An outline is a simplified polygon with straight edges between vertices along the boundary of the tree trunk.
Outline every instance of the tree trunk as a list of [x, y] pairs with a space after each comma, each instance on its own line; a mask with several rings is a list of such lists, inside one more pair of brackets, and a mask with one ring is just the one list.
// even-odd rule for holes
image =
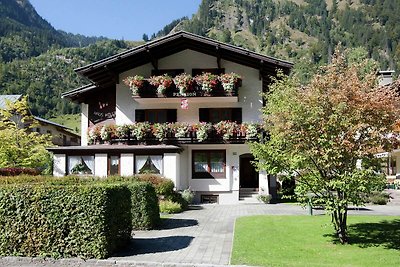
[[332, 214], [332, 221], [334, 225], [336, 232], [338, 238], [341, 244], [347, 244], [348, 242], [347, 223], [347, 207], [342, 207], [335, 210]]

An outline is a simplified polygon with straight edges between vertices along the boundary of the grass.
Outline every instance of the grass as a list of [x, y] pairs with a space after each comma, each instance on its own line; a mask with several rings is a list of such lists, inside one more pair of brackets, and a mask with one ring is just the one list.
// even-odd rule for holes
[[80, 134], [80, 130], [81, 124], [80, 126], [81, 119], [80, 114], [65, 114], [67, 115], [62, 115], [49, 119], [52, 121], [58, 123], [67, 127], [71, 128], [75, 133]]
[[400, 218], [392, 216], [349, 216], [349, 225], [350, 245], [339, 245], [337, 239], [332, 235], [333, 229], [328, 216], [253, 216], [239, 218], [236, 222], [231, 264], [241, 264], [261, 266], [360, 266], [400, 266]]

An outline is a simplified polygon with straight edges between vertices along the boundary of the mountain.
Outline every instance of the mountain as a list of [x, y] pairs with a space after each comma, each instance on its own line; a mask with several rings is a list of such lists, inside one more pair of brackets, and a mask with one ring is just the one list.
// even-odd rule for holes
[[382, 69], [394, 69], [398, 72], [400, 68], [400, 15], [400, 0], [203, 0], [198, 11], [192, 18], [179, 21], [172, 31], [184, 30], [229, 43], [269, 55], [290, 60], [296, 63], [296, 69], [305, 75], [321, 64], [325, 64], [329, 61], [335, 47], [340, 43], [347, 48], [355, 48], [365, 50], [366, 56], [376, 60]]
[[79, 112], [79, 106], [60, 98], [61, 93], [78, 87], [88, 82], [79, 77], [73, 70], [78, 67], [110, 56], [123, 51], [138, 44], [131, 42], [111, 40], [101, 37], [88, 37], [55, 30], [48, 22], [39, 16], [28, 0], [0, 0], [0, 94], [23, 94], [28, 95], [31, 109], [33, 114], [47, 118], [58, 115]]
[[105, 37], [88, 37], [81, 35], [76, 35], [56, 30], [45, 20], [39, 16], [28, 0], [0, 0], [0, 61], [7, 62], [17, 59], [25, 59], [42, 54], [53, 47], [63, 47], [86, 46], [100, 40], [105, 40]]

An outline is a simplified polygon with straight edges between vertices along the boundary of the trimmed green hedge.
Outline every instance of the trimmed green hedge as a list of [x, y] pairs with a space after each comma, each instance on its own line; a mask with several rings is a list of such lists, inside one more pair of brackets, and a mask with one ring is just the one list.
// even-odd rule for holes
[[156, 227], [160, 223], [158, 200], [155, 190], [149, 183], [139, 182], [134, 178], [113, 177], [112, 179], [102, 179], [75, 177], [58, 178], [42, 176], [22, 176], [9, 179], [0, 178], [0, 256], [12, 255], [27, 256], [77, 257], [92, 258], [104, 258], [109, 256], [130, 239], [132, 226], [136, 229], [148, 229]]
[[127, 185], [131, 193], [132, 213], [132, 223], [133, 229], [138, 230], [144, 230], [153, 229], [160, 224], [160, 218], [158, 200], [154, 187], [151, 184], [143, 182], [136, 183], [128, 183]]
[[61, 186], [40, 184], [0, 186], [0, 255], [39, 256], [64, 257], [104, 258], [110, 255], [130, 239], [131, 229], [131, 203], [125, 200], [130, 198], [131, 193], [126, 186], [119, 184], [92, 184], [72, 186]]

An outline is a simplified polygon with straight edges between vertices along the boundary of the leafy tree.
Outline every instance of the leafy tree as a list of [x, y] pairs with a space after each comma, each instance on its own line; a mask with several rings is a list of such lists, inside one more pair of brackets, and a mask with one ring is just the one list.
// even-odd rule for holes
[[[336, 51], [331, 64], [320, 69], [320, 73], [315, 75], [308, 85], [302, 87], [296, 77], [279, 77], [271, 87], [269, 93], [265, 95], [268, 104], [263, 110], [269, 135], [268, 142], [251, 144], [252, 152], [258, 161], [258, 167], [271, 173], [280, 174], [284, 177], [295, 176], [297, 185], [296, 192], [299, 200], [305, 204], [312, 195], [312, 204], [323, 205], [327, 213], [331, 215], [335, 231], [341, 243], [348, 243], [347, 222], [347, 212], [349, 204], [359, 206], [365, 204], [365, 195], [384, 184], [385, 178], [379, 174], [379, 161], [373, 156], [381, 149], [390, 150], [394, 142], [393, 134], [400, 116], [400, 112], [396, 105], [400, 100], [394, 89], [377, 86], [375, 72], [361, 77], [358, 70], [364, 68], [363, 64], [350, 65], [345, 59], [344, 55]], [[360, 167], [359, 160], [363, 163]]]
[[32, 130], [37, 124], [30, 112], [28, 108], [27, 98], [23, 97], [22, 99], [13, 103], [7, 103], [7, 109], [0, 109], [0, 167], [26, 167], [44, 170], [51, 165], [51, 158], [49, 153], [45, 148], [51, 145], [51, 139], [50, 135], [42, 135]]

